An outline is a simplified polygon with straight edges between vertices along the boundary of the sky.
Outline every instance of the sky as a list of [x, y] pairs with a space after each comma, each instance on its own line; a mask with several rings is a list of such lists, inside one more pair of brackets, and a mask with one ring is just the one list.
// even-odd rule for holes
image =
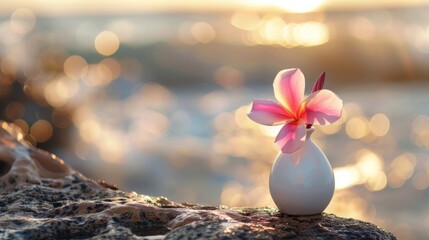
[[330, 10], [355, 9], [376, 8], [380, 8], [428, 5], [429, 0], [398, 0], [394, 1], [388, 0], [380, 0], [376, 1], [370, 0], [351, 0], [347, 1], [339, 0], [308, 0], [304, 1], [294, 0], [233, 0], [225, 1], [221, 3], [217, 0], [207, 0], [203, 1], [199, 0], [123, 0], [119, 1], [115, 0], [94, 0], [90, 1], [84, 0], [35, 0], [31, 1], [23, 0], [16, 0], [12, 1], [2, 1], [0, 8], [0, 15], [10, 15], [15, 9], [24, 7], [33, 10], [37, 15], [56, 16], [90, 14], [114, 14], [129, 13], [152, 12], [199, 11], [220, 11], [237, 10], [262, 11], [266, 10], [288, 12], [306, 12]]

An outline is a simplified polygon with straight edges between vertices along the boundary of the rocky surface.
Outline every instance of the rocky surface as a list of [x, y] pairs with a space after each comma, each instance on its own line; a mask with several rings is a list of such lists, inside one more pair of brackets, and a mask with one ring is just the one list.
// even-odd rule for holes
[[67, 166], [63, 161], [54, 155], [28, 145], [22, 140], [23, 135], [12, 125], [0, 121], [0, 239], [281, 239], [285, 238], [314, 239], [396, 239], [393, 235], [372, 224], [353, 219], [340, 218], [330, 214], [326, 214], [303, 217], [283, 215], [274, 208], [230, 208], [223, 206], [206, 206], [184, 203], [179, 204], [162, 197], [153, 197], [120, 191], [115, 187], [104, 182], [91, 180]]

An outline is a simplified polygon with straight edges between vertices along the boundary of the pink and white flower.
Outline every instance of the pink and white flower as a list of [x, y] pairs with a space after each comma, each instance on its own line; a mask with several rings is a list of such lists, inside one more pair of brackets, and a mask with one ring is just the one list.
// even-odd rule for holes
[[311, 128], [312, 125], [325, 125], [330, 124], [338, 120], [341, 116], [343, 104], [341, 99], [330, 90], [323, 89], [325, 73], [322, 73], [312, 89], [312, 93], [308, 97], [304, 98], [305, 80], [303, 73], [297, 68], [281, 70], [275, 78], [273, 85], [275, 97], [277, 101], [269, 100], [254, 100], [252, 106], [250, 113], [248, 114], [249, 118], [258, 123], [269, 126], [284, 124], [277, 136], [275, 141], [283, 153], [291, 153], [299, 149], [304, 143], [306, 136], [306, 128]]

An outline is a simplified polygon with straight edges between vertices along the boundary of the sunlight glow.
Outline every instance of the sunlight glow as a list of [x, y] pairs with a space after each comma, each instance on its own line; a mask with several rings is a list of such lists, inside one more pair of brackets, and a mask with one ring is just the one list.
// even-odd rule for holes
[[349, 188], [356, 185], [361, 184], [364, 182], [363, 176], [355, 166], [346, 166], [344, 167], [339, 167], [334, 169], [334, 175], [336, 180], [335, 189], [344, 189]]
[[288, 48], [299, 47], [308, 47], [321, 45], [327, 43], [330, 38], [330, 32], [328, 26], [321, 22], [312, 21], [295, 23], [285, 21], [280, 15], [274, 14], [267, 14], [258, 21], [259, 16], [250, 14], [236, 13], [231, 17], [231, 25], [239, 29], [244, 30], [243, 38], [246, 39], [242, 44], [251, 45], [275, 45]]
[[271, 126], [259, 125], [258, 126], [260, 130], [261, 130], [264, 135], [271, 137], [276, 137], [281, 129], [284, 125]]
[[94, 14], [142, 13], [147, 12], [181, 12], [221, 11], [242, 10], [277, 11], [298, 13], [313, 12], [323, 10], [346, 9], [354, 9], [383, 8], [407, 6], [419, 6], [427, 4], [427, 0], [409, 0], [391, 1], [387, 0], [369, 1], [370, 0], [358, 1], [324, 0], [307, 0], [303, 1], [295, 0], [234, 0], [226, 1], [208, 0], [204, 1], [196, 0], [171, 1], [167, 0], [146, 0], [142, 1], [128, 0], [119, 1], [111, 0], [94, 0], [90, 1], [84, 0], [73, 0], [71, 5], [69, 0], [34, 0], [30, 1], [26, 0], [16, 0], [12, 1], [3, 1], [0, 10], [0, 14], [9, 14], [18, 8], [24, 7], [32, 10], [36, 15], [55, 16]]
[[355, 164], [343, 167], [339, 167], [334, 169], [334, 173], [336, 181], [336, 189], [346, 189], [358, 185], [365, 184], [365, 187], [370, 191], [379, 191], [385, 188], [387, 184], [387, 179], [386, 175], [384, 171], [383, 161], [380, 156], [371, 151], [366, 149], [362, 149], [357, 152], [355, 156], [356, 160]]
[[243, 30], [248, 30], [246, 31], [254, 30], [257, 26], [260, 20], [260, 18], [258, 14], [249, 12], [237, 12], [232, 16], [231, 21], [231, 23], [233, 26]]
[[302, 13], [314, 11], [318, 9], [321, 5], [323, 2], [323, 0], [308, 0], [304, 1], [290, 0], [284, 0], [280, 1], [276, 0], [252, 0], [250, 1], [246, 1], [250, 4], [254, 5], [258, 7], [272, 7], [281, 9], [285, 11], [298, 13]]

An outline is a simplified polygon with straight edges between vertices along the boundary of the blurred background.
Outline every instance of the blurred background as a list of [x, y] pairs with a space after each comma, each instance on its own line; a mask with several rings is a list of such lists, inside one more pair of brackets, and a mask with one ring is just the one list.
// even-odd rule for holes
[[343, 118], [335, 124], [317, 128], [313, 138], [329, 158], [334, 169], [337, 185], [335, 195], [326, 212], [370, 221], [393, 232], [400, 239], [422, 239], [429, 235], [429, 95], [429, 1], [356, 1], [322, 0], [297, 1], [281, 0], [183, 1], [149, 0], [142, 1], [84, 0], [30, 1], [16, 0], [3, 2], [0, 6], [0, 114], [2, 119], [17, 124], [26, 134], [26, 140], [36, 146], [55, 153], [73, 167], [94, 179], [103, 179], [125, 190], [151, 195], [163, 195], [175, 201], [234, 206], [274, 206], [267, 186], [270, 169], [278, 151], [273, 143], [279, 128], [259, 126], [246, 117], [251, 101], [256, 98], [273, 99], [272, 81], [279, 70], [299, 66], [307, 78], [307, 94], [320, 73], [327, 71], [325, 87], [337, 93], [345, 103]]

